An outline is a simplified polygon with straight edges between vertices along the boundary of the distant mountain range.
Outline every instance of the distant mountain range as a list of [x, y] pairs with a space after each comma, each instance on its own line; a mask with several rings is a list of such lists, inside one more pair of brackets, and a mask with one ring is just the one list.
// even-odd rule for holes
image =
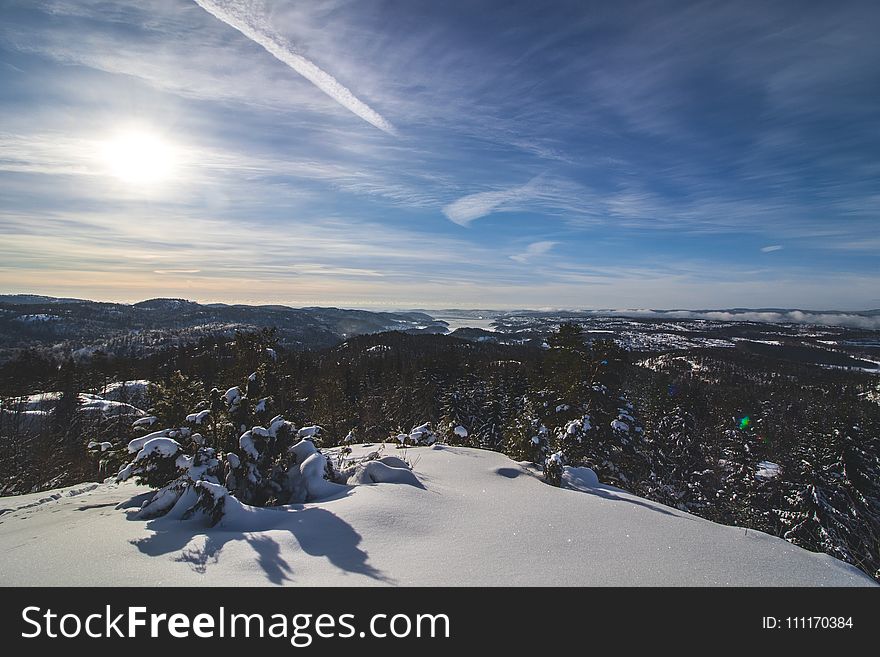
[[59, 354], [68, 353], [87, 355], [99, 349], [111, 353], [145, 353], [171, 345], [189, 342], [211, 335], [233, 335], [236, 330], [252, 330], [270, 327], [277, 328], [280, 341], [285, 347], [311, 349], [334, 345], [351, 336], [393, 330], [410, 332], [447, 333], [446, 323], [420, 312], [377, 312], [331, 308], [292, 308], [280, 305], [251, 306], [247, 305], [201, 304], [181, 299], [156, 298], [132, 304], [99, 302], [28, 295], [0, 295], [0, 359], [14, 349], [37, 347], [55, 349]]
[[880, 322], [880, 310], [853, 312], [770, 308], [706, 310], [609, 309], [603, 310], [517, 310], [505, 311], [457, 309], [384, 312], [323, 307], [292, 308], [284, 305], [204, 304], [176, 298], [155, 298], [131, 304], [102, 302], [26, 294], [0, 295], [0, 362], [19, 349], [38, 348], [58, 358], [85, 357], [99, 350], [110, 354], [140, 356], [171, 346], [190, 343], [208, 336], [232, 336], [238, 330], [251, 331], [274, 326], [282, 346], [293, 349], [317, 349], [333, 346], [353, 336], [391, 331], [439, 334], [451, 333], [464, 340], [538, 344], [563, 321], [578, 321], [590, 335], [606, 334], [632, 350], [665, 350], [698, 346], [733, 346], [737, 339], [778, 340], [780, 336], [811, 341], [812, 346], [825, 349], [821, 339], [840, 341], [833, 349], [858, 349], [861, 356], [874, 354]]

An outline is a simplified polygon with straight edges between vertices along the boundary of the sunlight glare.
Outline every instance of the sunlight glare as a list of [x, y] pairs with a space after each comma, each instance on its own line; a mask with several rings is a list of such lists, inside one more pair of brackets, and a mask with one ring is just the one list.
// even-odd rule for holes
[[174, 172], [177, 156], [173, 147], [158, 135], [145, 131], [127, 131], [117, 135], [104, 144], [103, 159], [110, 174], [127, 183], [142, 186], [155, 184], [169, 179]]

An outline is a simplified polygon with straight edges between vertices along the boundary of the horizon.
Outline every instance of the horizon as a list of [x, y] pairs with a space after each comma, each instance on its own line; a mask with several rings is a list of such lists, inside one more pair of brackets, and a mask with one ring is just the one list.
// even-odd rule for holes
[[879, 42], [873, 32], [880, 6], [856, 0], [837, 4], [591, 3], [555, 0], [551, 11], [528, 2], [364, 2], [349, 0], [315, 3], [203, 0], [102, 3], [95, 0], [14, 0], [4, 6], [0, 34], [0, 176], [0, 292], [133, 302], [154, 298], [192, 298], [204, 303], [433, 310], [820, 309], [850, 313], [880, 308], [880, 115]]
[[[206, 306], [282, 307], [298, 310], [314, 308], [396, 313], [405, 312], [444, 313], [464, 312], [469, 313], [479, 312], [494, 313], [583, 313], [601, 316], [616, 316], [632, 318], [705, 319], [720, 321], [731, 321], [731, 316], [742, 314], [747, 317], [735, 321], [811, 323], [825, 315], [829, 315], [836, 319], [865, 318], [880, 312], [880, 308], [846, 309], [837, 308], [757, 307], [677, 308], [646, 307], [642, 308], [536, 307], [439, 307], [417, 306], [367, 306], [293, 305], [283, 302], [267, 303], [203, 301], [178, 297], [161, 296], [135, 300], [97, 299], [74, 297], [62, 297], [24, 292], [2, 293], [0, 295], [0, 303], [4, 302], [4, 297], [31, 297], [44, 299], [45, 303], [62, 302], [79, 302], [127, 305], [132, 306], [153, 301], [179, 301]], [[880, 320], [876, 326], [863, 325], [859, 327], [871, 330], [880, 329]]]

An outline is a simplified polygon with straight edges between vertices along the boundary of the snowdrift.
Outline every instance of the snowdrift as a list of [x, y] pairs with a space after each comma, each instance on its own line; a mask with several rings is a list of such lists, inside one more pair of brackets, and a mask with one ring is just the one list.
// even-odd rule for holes
[[[414, 465], [412, 472], [393, 459], [359, 470], [349, 483], [358, 483], [325, 501], [274, 508], [255, 508], [236, 502], [217, 527], [208, 528], [202, 519], [171, 516], [152, 520], [139, 520], [136, 513], [149, 491], [130, 482], [94, 484], [24, 496], [0, 498], [0, 585], [430, 585], [624, 585], [869, 586], [875, 583], [856, 568], [826, 555], [811, 553], [765, 533], [720, 525], [598, 483], [588, 469], [567, 470], [562, 489], [545, 485], [529, 470], [496, 452], [441, 446], [385, 451]], [[356, 447], [354, 456], [366, 454], [376, 447]]]

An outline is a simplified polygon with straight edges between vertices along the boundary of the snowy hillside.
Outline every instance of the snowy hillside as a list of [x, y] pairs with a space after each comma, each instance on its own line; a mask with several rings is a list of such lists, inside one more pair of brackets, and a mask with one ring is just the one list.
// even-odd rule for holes
[[[133, 518], [148, 490], [131, 482], [92, 484], [16, 497], [0, 498], [0, 585], [382, 585], [767, 585], [821, 586], [873, 585], [873, 581], [854, 567], [823, 554], [810, 553], [783, 540], [751, 530], [720, 525], [601, 484], [585, 469], [566, 469], [563, 489], [546, 485], [524, 467], [496, 452], [439, 445], [401, 450], [385, 447], [382, 455], [406, 458], [417, 478], [397, 476], [397, 483], [372, 483], [364, 472], [320, 502], [261, 509], [241, 505], [228, 510], [218, 526], [208, 529], [203, 519], [179, 520], [169, 516], [147, 521]], [[401, 471], [407, 464], [389, 457], [386, 470]], [[356, 446], [351, 457], [361, 456], [378, 448]]]

